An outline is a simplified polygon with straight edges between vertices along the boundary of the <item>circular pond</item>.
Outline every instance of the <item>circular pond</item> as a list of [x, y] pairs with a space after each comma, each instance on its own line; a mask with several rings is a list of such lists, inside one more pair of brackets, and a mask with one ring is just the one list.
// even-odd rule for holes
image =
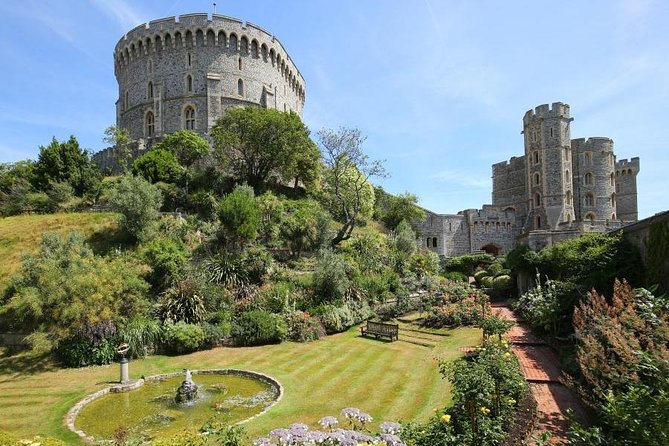
[[193, 372], [193, 381], [198, 387], [195, 399], [184, 404], [175, 403], [175, 396], [184, 379], [184, 374], [172, 374], [147, 378], [144, 384], [134, 390], [114, 393], [114, 389], [99, 396], [95, 395], [83, 403], [73, 416], [73, 430], [90, 440], [111, 439], [119, 429], [125, 431], [129, 438], [149, 438], [170, 436], [186, 428], [198, 429], [209, 421], [221, 421], [231, 425], [240, 422], [264, 412], [281, 397], [281, 387], [277, 382], [267, 376], [244, 371], [223, 370], [213, 371]]

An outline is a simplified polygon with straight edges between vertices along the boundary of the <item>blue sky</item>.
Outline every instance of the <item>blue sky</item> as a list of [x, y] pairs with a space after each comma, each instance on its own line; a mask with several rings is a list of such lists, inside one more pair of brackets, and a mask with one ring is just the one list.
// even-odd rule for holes
[[[419, 196], [421, 205], [438, 212], [452, 213], [491, 202], [491, 164], [522, 154], [521, 121], [525, 111], [537, 105], [560, 101], [571, 105], [573, 137], [606, 136], [613, 138], [618, 159], [641, 156], [641, 172], [638, 178], [640, 218], [669, 208], [669, 2], [662, 0], [541, 1], [351, 0], [286, 0], [218, 1], [218, 12], [258, 24], [278, 36], [306, 79], [307, 99], [303, 118], [313, 132], [324, 127], [355, 126], [368, 136], [364, 149], [373, 158], [385, 159], [390, 178], [379, 181], [390, 193], [412, 192]], [[92, 152], [102, 149], [103, 129], [114, 123], [117, 86], [113, 73], [112, 52], [119, 38], [134, 26], [161, 17], [194, 12], [213, 12], [211, 0], [27, 0], [0, 3], [3, 25], [0, 29], [0, 163], [36, 157], [39, 146], [74, 135]]]

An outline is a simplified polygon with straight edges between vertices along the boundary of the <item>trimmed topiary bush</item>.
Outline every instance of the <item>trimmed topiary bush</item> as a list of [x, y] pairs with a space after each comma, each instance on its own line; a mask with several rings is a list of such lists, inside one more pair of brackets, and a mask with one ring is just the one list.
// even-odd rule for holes
[[460, 272], [456, 271], [453, 271], [446, 273], [443, 275], [446, 279], [457, 282], [468, 282], [468, 276]]
[[288, 328], [282, 316], [259, 310], [252, 310], [238, 315], [233, 321], [231, 334], [236, 344], [246, 346], [279, 343], [286, 339], [288, 332]]
[[513, 280], [511, 276], [507, 275], [501, 275], [493, 278], [492, 286], [495, 291], [504, 295], [508, 295], [512, 291], [513, 287]]
[[480, 281], [481, 285], [482, 286], [486, 288], [490, 288], [492, 287], [494, 278], [491, 276], [484, 276], [486, 277], [482, 277]]
[[203, 329], [198, 325], [190, 324], [183, 322], [178, 322], [175, 324], [166, 324], [164, 340], [165, 348], [168, 352], [179, 354], [189, 353], [197, 350], [202, 346], [205, 340], [205, 334]]
[[481, 285], [481, 281], [484, 277], [491, 276], [491, 274], [486, 270], [482, 270], [484, 269], [477, 271], [473, 276], [477, 284]]

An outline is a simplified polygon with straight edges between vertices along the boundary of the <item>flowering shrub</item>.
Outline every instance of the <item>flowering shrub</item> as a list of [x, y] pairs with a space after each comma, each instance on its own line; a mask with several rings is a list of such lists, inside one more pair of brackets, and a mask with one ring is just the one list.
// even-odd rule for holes
[[442, 305], [434, 306], [424, 321], [425, 325], [436, 328], [478, 324], [484, 317], [484, 315], [491, 314], [491, 309], [486, 296], [478, 293], [470, 293], [468, 296], [460, 300], [459, 296], [455, 297], [456, 301], [452, 301], [453, 295], [444, 296], [444, 301]]
[[294, 311], [284, 316], [288, 327], [288, 339], [298, 342], [306, 342], [319, 339], [325, 335], [325, 329], [319, 320], [313, 317], [308, 313], [300, 311]]
[[376, 435], [367, 434], [366, 424], [372, 421], [372, 416], [353, 407], [342, 409], [341, 414], [348, 422], [348, 429], [338, 428], [339, 420], [333, 416], [327, 416], [321, 419], [318, 424], [322, 427], [322, 431], [315, 430], [311, 432], [306, 424], [296, 423], [287, 428], [273, 429], [267, 437], [258, 438], [253, 442], [253, 446], [298, 445], [350, 446], [372, 445], [399, 446], [406, 446], [397, 434], [401, 431], [400, 423], [386, 422], [380, 424], [380, 432]]

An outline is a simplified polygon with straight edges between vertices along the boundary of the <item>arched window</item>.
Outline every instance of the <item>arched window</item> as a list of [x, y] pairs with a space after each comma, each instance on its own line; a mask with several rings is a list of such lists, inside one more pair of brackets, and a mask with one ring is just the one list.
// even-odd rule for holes
[[585, 219], [589, 221], [590, 221], [591, 224], [593, 224], [596, 218], [595, 214], [591, 212], [590, 212], [586, 215]]
[[431, 246], [431, 239], [429, 236], [426, 241], [426, 247], [430, 248]]
[[584, 165], [586, 166], [590, 166], [592, 163], [592, 156], [590, 152], [586, 152], [584, 155]]
[[566, 216], [566, 221], [567, 223], [571, 223], [572, 218], [570, 213], [567, 213]]
[[242, 70], [243, 68], [242, 62], [242, 58], [240, 56], [238, 59], [238, 66], [239, 70]]
[[614, 193], [612, 193], [610, 198], [611, 202], [611, 205], [614, 209], [616, 206], [616, 194]]
[[630, 169], [628, 169], [627, 173], [629, 174], [627, 175], [632, 175], [632, 170]]
[[148, 71], [150, 74], [153, 73], [153, 62], [150, 58], [148, 61]]
[[595, 196], [591, 193], [587, 193], [585, 196], [585, 206], [594, 206], [594, 201], [595, 203], [594, 197]]
[[571, 171], [567, 170], [565, 172], [565, 181], [570, 182], [571, 182], [571, 179], [570, 172]]
[[610, 175], [610, 184], [611, 186], [615, 186], [615, 176], [612, 172]]
[[191, 75], [187, 75], [186, 78], [186, 92], [188, 93], [192, 93], [193, 91], [193, 79]]
[[540, 207], [541, 205], [541, 195], [538, 193], [537, 192], [534, 196], [534, 203], [535, 207]]
[[550, 128], [550, 136], [551, 138], [555, 135], [554, 134], [553, 128]]
[[251, 57], [256, 58], [260, 57], [259, 56], [258, 42], [254, 39], [251, 43]]
[[534, 185], [539, 185], [540, 183], [540, 175], [539, 173], [535, 173], [534, 176]]
[[151, 99], [154, 97], [154, 93], [153, 84], [151, 81], [149, 81], [148, 86], [148, 90], [147, 95], [148, 93], [148, 98]]
[[190, 67], [192, 66], [192, 56], [190, 52], [188, 52], [187, 55], [187, 66]]
[[616, 220], [616, 215], [614, 212], [611, 216], [611, 220]]
[[572, 203], [572, 193], [569, 189], [565, 194], [565, 204], [567, 205], [571, 205]]
[[148, 111], [145, 116], [145, 121], [146, 135], [149, 137], [153, 137], [155, 132], [155, 130], [154, 115], [152, 111]]
[[584, 183], [586, 185], [592, 185], [593, 183], [593, 177], [592, 173], [589, 172], [585, 174]]
[[239, 79], [238, 82], [238, 95], [240, 96], [244, 96], [244, 84], [242, 79]]
[[240, 51], [242, 55], [248, 55], [249, 49], [248, 39], [246, 36], [242, 36], [240, 40]]
[[437, 239], [438, 238], [434, 237], [432, 239], [432, 247], [437, 247]]
[[187, 106], [184, 110], [184, 119], [185, 129], [188, 130], [195, 130], [195, 109], [191, 106]]
[[541, 217], [539, 216], [537, 216], [535, 220], [535, 229], [540, 229], [541, 227]]
[[569, 161], [570, 155], [570, 149], [569, 147], [565, 147], [564, 150], [564, 157], [566, 161]]
[[539, 162], [539, 153], [538, 151], [534, 151], [533, 154], [533, 160], [534, 164], [538, 164]]

